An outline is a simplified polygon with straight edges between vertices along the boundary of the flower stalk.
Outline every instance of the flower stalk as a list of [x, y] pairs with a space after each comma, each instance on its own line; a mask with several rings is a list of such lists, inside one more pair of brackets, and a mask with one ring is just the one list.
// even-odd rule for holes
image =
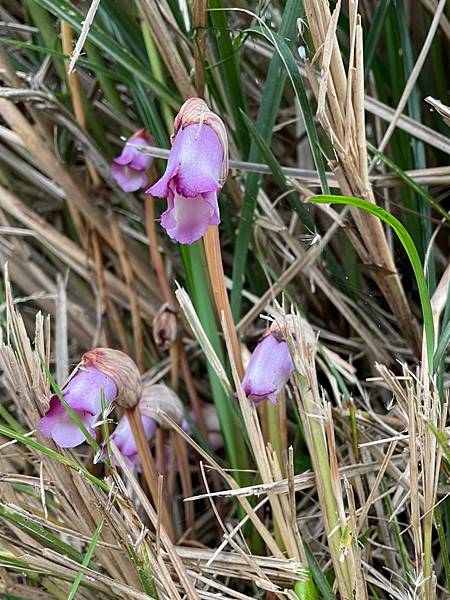
[[233, 357], [239, 377], [242, 379], [244, 375], [244, 371], [240, 346], [225, 284], [225, 277], [223, 267], [218, 227], [212, 224], [207, 231], [204, 237], [204, 245], [213, 296], [219, 320], [223, 314], [230, 337]]

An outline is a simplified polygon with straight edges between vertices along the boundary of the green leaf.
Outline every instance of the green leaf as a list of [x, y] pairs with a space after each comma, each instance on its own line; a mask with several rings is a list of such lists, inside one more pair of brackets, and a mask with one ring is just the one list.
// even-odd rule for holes
[[434, 356], [434, 364], [438, 366], [445, 357], [446, 351], [450, 342], [450, 321], [448, 321], [445, 327], [440, 336], [438, 344]]
[[[266, 142], [250, 118], [245, 113], [241, 113], [244, 121], [253, 139], [257, 145], [263, 159], [270, 169], [277, 184], [283, 191], [289, 191], [290, 187], [279, 163]], [[312, 220], [304, 206], [298, 199], [298, 195], [293, 191], [286, 196], [292, 207], [297, 213], [301, 222], [305, 224], [308, 228], [313, 229], [314, 225]]]
[[[95, 25], [91, 25], [87, 39], [135, 76], [151, 88], [154, 93], [174, 108], [178, 108], [180, 101], [171, 91], [150, 75], [148, 69], [139, 61], [126, 49], [117, 44], [111, 37], [100, 29]], [[83, 14], [74, 6], [66, 0], [36, 0], [37, 4], [44, 8], [57, 17], [68, 23], [73, 29], [79, 33], [82, 29], [84, 18]]]
[[[233, 287], [231, 293], [231, 307], [235, 321], [239, 318], [244, 277], [253, 225], [253, 218], [256, 206], [258, 193], [262, 179], [260, 174], [251, 173], [247, 175], [244, 199], [234, 253], [233, 268]], [[266, 144], [270, 144], [287, 76], [283, 68], [283, 63], [279, 54], [274, 53], [269, 66], [256, 121], [256, 128]], [[287, 1], [280, 28], [280, 35], [288, 37], [292, 37], [295, 33], [295, 26], [296, 20], [300, 15], [299, 3], [294, 0]], [[249, 161], [257, 163], [260, 159], [260, 153], [257, 143], [253, 141], [249, 155]]]
[[49, 547], [56, 551], [66, 555], [77, 562], [81, 563], [83, 559], [83, 555], [67, 543], [63, 542], [60, 538], [49, 531], [42, 525], [34, 521], [26, 516], [7, 508], [4, 504], [0, 504], [0, 517], [16, 526], [23, 531], [32, 537], [45, 547]]
[[301, 600], [318, 600], [318, 591], [310, 570], [308, 573], [305, 579], [302, 579], [296, 582], [294, 589], [296, 596]]
[[335, 594], [334, 594], [330, 585], [315, 557], [308, 545], [304, 541], [304, 547], [310, 570], [313, 578], [324, 599], [325, 600], [336, 600]]
[[221, 79], [226, 91], [226, 95], [231, 111], [235, 125], [236, 131], [236, 142], [241, 151], [242, 156], [245, 157], [248, 153], [250, 142], [248, 134], [241, 117], [241, 111], [247, 112], [247, 107], [246, 100], [242, 85], [242, 78], [240, 73], [239, 54], [235, 52], [231, 37], [231, 30], [228, 30], [225, 10], [221, 0], [209, 0], [208, 5], [209, 9], [208, 13], [213, 29], [214, 34], [213, 41], [216, 46], [219, 63], [219, 68], [221, 72]]
[[347, 196], [323, 195], [309, 198], [308, 201], [317, 203], [328, 204], [338, 204], [354, 206], [372, 214], [384, 222], [392, 227], [406, 251], [415, 275], [421, 302], [425, 332], [428, 363], [428, 368], [431, 374], [433, 370], [434, 341], [435, 337], [432, 309], [426, 280], [424, 274], [423, 267], [416, 248], [412, 239], [408, 232], [398, 219], [380, 207], [366, 200]]
[[364, 74], [367, 78], [374, 56], [375, 56], [387, 11], [391, 0], [380, 0], [374, 10], [374, 14], [371, 25], [368, 31], [368, 33], [364, 47]]
[[54, 459], [82, 475], [92, 483], [107, 493], [109, 493], [110, 490], [108, 485], [93, 475], [84, 467], [74, 462], [30, 437], [21, 434], [14, 430], [0, 424], [0, 434], [21, 443], [27, 447], [31, 448], [50, 458]]
[[450, 216], [446, 210], [429, 194], [420, 186], [394, 162], [389, 159], [385, 154], [379, 152], [377, 148], [368, 143], [367, 145], [370, 152], [376, 156], [387, 166], [413, 191], [421, 197], [443, 217], [446, 221], [450, 222]]
[[[93, 555], [103, 527], [105, 520], [104, 516], [102, 517], [99, 524], [89, 545], [85, 556], [82, 562], [83, 567], [87, 567], [91, 560]], [[84, 573], [80, 572], [75, 579], [71, 587], [67, 600], [73, 600], [77, 592], [79, 586], [84, 575]]]

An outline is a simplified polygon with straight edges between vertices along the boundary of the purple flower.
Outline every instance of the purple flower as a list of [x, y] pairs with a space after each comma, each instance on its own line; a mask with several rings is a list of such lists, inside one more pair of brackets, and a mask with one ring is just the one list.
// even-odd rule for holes
[[[135, 442], [127, 416], [125, 414], [120, 420], [116, 428], [111, 436], [111, 440], [114, 442], [126, 461], [129, 467], [135, 467], [140, 468], [140, 460]], [[148, 441], [152, 439], [156, 431], [158, 425], [156, 421], [152, 418], [141, 414], [142, 423], [146, 438]]]
[[287, 344], [279, 335], [270, 333], [264, 337], [257, 345], [250, 358], [242, 384], [244, 391], [249, 399], [256, 403], [260, 402], [267, 399], [275, 405], [277, 401], [277, 396], [288, 380], [293, 370], [293, 365]]
[[[174, 391], [162, 384], [152, 384], [145, 381], [142, 386], [142, 390], [138, 407], [147, 441], [152, 439], [158, 427], [167, 427], [159, 414], [159, 410], [163, 411], [169, 415], [175, 422], [180, 423], [183, 416], [183, 406], [181, 401]], [[125, 414], [119, 422], [111, 437], [130, 467], [134, 467], [141, 468], [141, 464], [134, 438], [127, 416]]]
[[228, 169], [228, 152], [225, 128], [219, 117], [210, 111], [202, 99], [192, 98], [184, 104], [176, 118], [172, 149], [171, 149], [166, 170], [162, 178], [145, 192], [168, 200], [167, 210], [161, 215], [161, 224], [172, 239], [184, 244], [191, 244], [202, 237], [210, 225], [218, 225], [220, 221], [217, 193], [221, 188], [226, 177]]
[[137, 149], [135, 146], [139, 146], [150, 147], [152, 144], [152, 140], [145, 129], [141, 129], [128, 139], [120, 155], [113, 160], [111, 168], [111, 174], [121, 188], [126, 192], [134, 192], [144, 187], [148, 184], [147, 170], [152, 162], [153, 158]]
[[[102, 410], [102, 390], [107, 407], [117, 396], [117, 387], [113, 380], [104, 373], [93, 366], [80, 366], [73, 376], [68, 381], [62, 390], [63, 397], [72, 410], [76, 413], [91, 435], [95, 434], [93, 426]], [[39, 422], [39, 428], [43, 435], [53, 439], [55, 443], [64, 448], [76, 447], [85, 441], [85, 436], [61, 403], [57, 396], [53, 395], [50, 399], [49, 407], [45, 415]]]

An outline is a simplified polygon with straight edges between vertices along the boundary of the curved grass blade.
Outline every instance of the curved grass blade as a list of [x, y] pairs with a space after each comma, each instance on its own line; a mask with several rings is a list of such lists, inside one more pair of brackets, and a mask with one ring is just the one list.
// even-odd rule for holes
[[396, 163], [392, 161], [384, 154], [378, 151], [378, 149], [369, 143], [367, 143], [368, 148], [372, 154], [376, 156], [398, 176], [402, 181], [431, 206], [446, 220], [450, 223], [450, 215], [439, 203], [435, 201], [431, 195], [429, 194], [401, 169]]
[[325, 195], [310, 197], [308, 201], [317, 203], [328, 204], [337, 204], [354, 206], [372, 214], [377, 217], [385, 223], [392, 227], [403, 246], [408, 256], [415, 275], [420, 297], [422, 309], [427, 351], [428, 367], [430, 374], [433, 373], [434, 342], [435, 338], [432, 310], [427, 284], [424, 274], [423, 267], [415, 245], [410, 235], [401, 222], [392, 215], [380, 207], [368, 201], [359, 198], [346, 196]]

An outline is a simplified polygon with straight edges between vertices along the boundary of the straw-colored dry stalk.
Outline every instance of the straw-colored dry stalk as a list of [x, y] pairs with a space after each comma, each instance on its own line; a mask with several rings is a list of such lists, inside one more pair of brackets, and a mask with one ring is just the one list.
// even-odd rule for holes
[[[316, 53], [310, 64], [306, 62], [306, 70], [310, 84], [318, 102], [317, 116], [335, 151], [336, 159], [331, 165], [343, 195], [359, 197], [376, 203], [368, 174], [368, 162], [365, 125], [364, 87], [363, 31], [355, 0], [349, 0], [350, 46], [350, 55], [347, 72], [345, 68], [336, 35], [336, 28], [341, 6], [340, 0], [331, 15], [328, 0], [305, 0], [305, 12]], [[408, 303], [380, 220], [353, 207], [351, 211], [360, 237], [360, 244], [353, 245], [385, 297], [401, 328], [415, 351], [419, 354], [420, 346], [417, 326]]]

